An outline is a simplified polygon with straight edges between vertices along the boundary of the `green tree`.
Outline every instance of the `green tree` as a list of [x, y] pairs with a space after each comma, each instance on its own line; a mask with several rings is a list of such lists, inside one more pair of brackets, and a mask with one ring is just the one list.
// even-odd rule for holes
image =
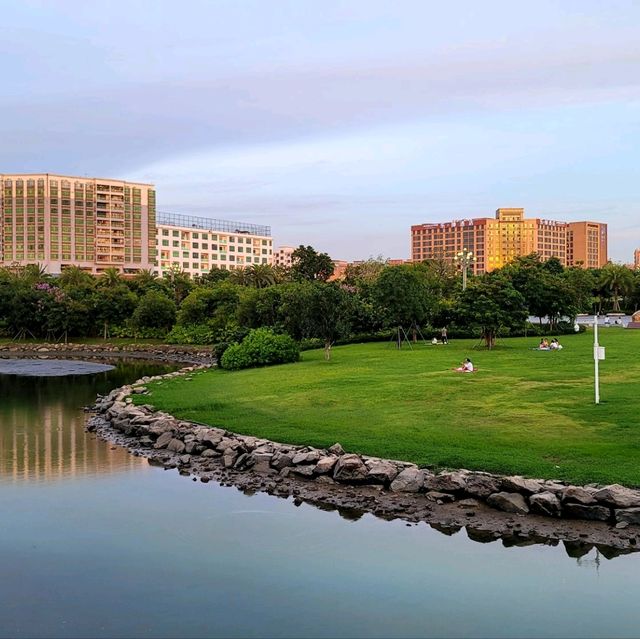
[[324, 347], [325, 359], [329, 360], [331, 356], [331, 349], [336, 340], [348, 335], [351, 327], [352, 305], [352, 297], [344, 288], [337, 283], [311, 282], [300, 282], [283, 287], [281, 309], [282, 323], [289, 334], [298, 339], [316, 338], [322, 340]]
[[139, 329], [158, 329], [167, 331], [171, 328], [175, 321], [176, 315], [176, 305], [174, 301], [165, 295], [159, 292], [150, 290], [139, 300], [131, 319], [133, 326]]
[[178, 315], [178, 324], [183, 325], [207, 324], [213, 328], [222, 328], [231, 321], [234, 321], [240, 299], [240, 287], [228, 281], [223, 281], [214, 286], [200, 287], [193, 290], [182, 302]]
[[292, 266], [291, 271], [293, 279], [297, 281], [326, 281], [330, 278], [334, 271], [334, 264], [328, 254], [317, 252], [313, 247], [300, 245], [292, 254]]
[[398, 346], [401, 346], [401, 329], [409, 328], [414, 330], [414, 338], [416, 329], [427, 321], [435, 301], [431, 296], [425, 280], [421, 273], [410, 265], [401, 265], [399, 266], [387, 266], [380, 274], [372, 290], [372, 296], [386, 320], [386, 325], [398, 329]]
[[92, 297], [91, 304], [92, 311], [96, 322], [100, 324], [102, 330], [103, 338], [107, 339], [109, 335], [109, 328], [112, 326], [123, 325], [131, 316], [136, 308], [138, 298], [127, 286], [122, 283], [114, 287], [103, 287], [95, 291]]
[[620, 311], [620, 303], [621, 296], [633, 293], [634, 281], [633, 272], [625, 266], [619, 264], [609, 263], [601, 269], [601, 285], [607, 290], [612, 301], [612, 309], [615, 313]]
[[98, 286], [102, 288], [115, 287], [120, 285], [123, 281], [122, 275], [119, 269], [112, 267], [107, 267], [101, 274], [98, 278]]
[[563, 276], [573, 295], [573, 304], [578, 312], [591, 312], [593, 307], [594, 299], [593, 291], [596, 285], [594, 275], [592, 270], [576, 266], [565, 269]]
[[271, 265], [265, 264], [254, 264], [248, 268], [251, 279], [251, 285], [259, 289], [268, 287], [276, 284], [278, 276], [275, 270]]
[[60, 286], [65, 289], [86, 287], [84, 288], [92, 288], [95, 284], [95, 278], [88, 272], [77, 266], [73, 265], [63, 269], [57, 281]]
[[229, 278], [231, 273], [231, 271], [214, 266], [210, 270], [208, 273], [198, 276], [197, 281], [198, 284], [205, 286], [216, 284]]
[[282, 326], [282, 314], [281, 309], [283, 292], [287, 290], [287, 285], [273, 286], [261, 289], [246, 289], [241, 296], [237, 313], [238, 323], [242, 326], [249, 328], [269, 327], [277, 329]]
[[488, 348], [492, 348], [496, 337], [502, 328], [510, 329], [523, 326], [528, 314], [524, 298], [514, 287], [509, 279], [499, 274], [490, 274], [475, 278], [468, 285], [466, 290], [460, 292], [457, 300], [456, 321], [457, 325], [478, 329]]
[[187, 274], [182, 271], [177, 265], [173, 265], [171, 268], [165, 271], [163, 279], [168, 291], [173, 298], [176, 305], [180, 305], [194, 287], [194, 284]]

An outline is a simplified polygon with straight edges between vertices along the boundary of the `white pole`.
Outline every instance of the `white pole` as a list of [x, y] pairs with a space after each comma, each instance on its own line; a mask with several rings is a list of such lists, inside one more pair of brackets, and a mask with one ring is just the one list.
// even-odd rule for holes
[[595, 403], [596, 405], [600, 403], [599, 374], [599, 361], [598, 352], [599, 348], [598, 339], [598, 317], [597, 314], [594, 318], [594, 347], [593, 351], [594, 357], [595, 383]]

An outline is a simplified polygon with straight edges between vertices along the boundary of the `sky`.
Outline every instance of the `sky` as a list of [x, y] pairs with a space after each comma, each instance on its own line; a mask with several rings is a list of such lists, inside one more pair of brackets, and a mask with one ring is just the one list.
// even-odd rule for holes
[[271, 225], [275, 245], [310, 244], [337, 259], [365, 259], [370, 256], [409, 257], [410, 225], [474, 217], [491, 217], [498, 207], [524, 207], [527, 216], [571, 221], [585, 219], [609, 223], [609, 253], [615, 261], [629, 262], [640, 243], [640, 3], [636, 0], [491, 1], [371, 0], [246, 0], [120, 1], [19, 0], [2, 3], [2, 37], [0, 41], [0, 172], [49, 172], [139, 180], [156, 184], [159, 210]]

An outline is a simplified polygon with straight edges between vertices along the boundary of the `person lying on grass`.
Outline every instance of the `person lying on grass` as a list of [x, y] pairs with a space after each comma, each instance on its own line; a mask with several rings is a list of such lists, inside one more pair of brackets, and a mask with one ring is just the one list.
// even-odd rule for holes
[[474, 366], [470, 359], [466, 358], [459, 367], [452, 369], [456, 372], [469, 373], [474, 373]]

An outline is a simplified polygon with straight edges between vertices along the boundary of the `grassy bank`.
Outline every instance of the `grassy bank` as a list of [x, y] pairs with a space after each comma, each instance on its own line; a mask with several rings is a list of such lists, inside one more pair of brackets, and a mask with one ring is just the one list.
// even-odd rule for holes
[[[494, 351], [474, 350], [477, 341], [455, 341], [447, 346], [418, 345], [412, 350], [397, 351], [383, 342], [334, 348], [332, 362], [325, 362], [320, 351], [304, 352], [301, 363], [235, 372], [212, 370], [195, 375], [192, 380], [178, 379], [152, 386], [152, 398], [137, 398], [180, 417], [278, 441], [324, 447], [339, 441], [347, 450], [444, 467], [478, 469], [581, 482], [616, 482], [640, 486], [640, 331], [611, 328], [602, 331], [601, 343], [607, 347], [607, 360], [601, 364], [603, 402], [598, 407], [593, 404], [592, 334], [564, 337], [562, 352], [534, 352], [538, 340], [521, 338], [502, 340]], [[449, 369], [469, 355], [481, 370], [473, 375], [454, 374]]]

